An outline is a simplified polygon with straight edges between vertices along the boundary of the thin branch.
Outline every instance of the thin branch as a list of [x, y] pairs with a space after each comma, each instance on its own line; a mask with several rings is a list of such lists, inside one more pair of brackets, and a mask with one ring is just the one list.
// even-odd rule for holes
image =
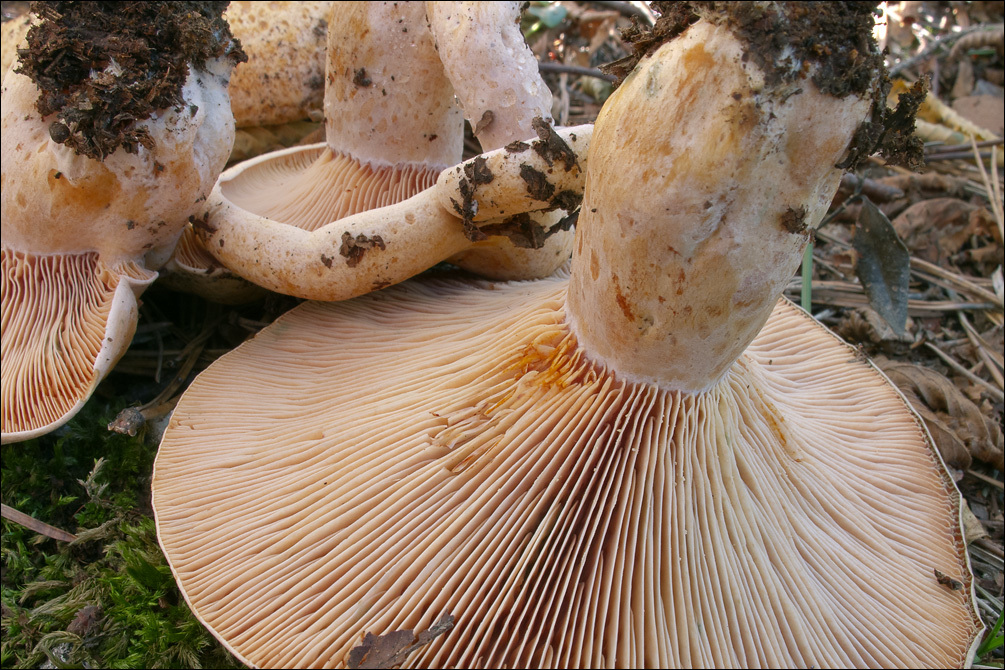
[[77, 539], [76, 536], [68, 532], [45, 523], [36, 519], [5, 504], [0, 504], [0, 516], [5, 519], [22, 526], [41, 535], [60, 541], [71, 542]]
[[614, 75], [607, 74], [598, 69], [574, 65], [570, 65], [549, 61], [541, 61], [539, 64], [539, 71], [543, 73], [571, 74], [594, 77], [611, 82], [616, 82], [618, 78]]
[[941, 49], [949, 47], [964, 35], [986, 28], [981, 25], [975, 25], [954, 33], [947, 33], [936, 37], [921, 51], [915, 55], [889, 67], [889, 75], [891, 78], [895, 77], [905, 70], [910, 68], [924, 61]]
[[1005, 393], [995, 387], [985, 380], [972, 373], [963, 366], [957, 362], [950, 356], [929, 342], [925, 342], [924, 346], [930, 350], [943, 360], [947, 365], [957, 372], [973, 382], [983, 387], [996, 399], [1000, 402], [1005, 402]]

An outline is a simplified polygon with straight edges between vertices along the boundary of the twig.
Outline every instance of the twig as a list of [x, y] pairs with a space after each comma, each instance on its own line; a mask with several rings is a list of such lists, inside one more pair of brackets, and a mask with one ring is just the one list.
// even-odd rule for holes
[[[975, 154], [970, 151], [958, 151], [954, 152], [934, 152], [925, 154], [924, 159], [926, 163], [953, 160], [966, 160], [974, 158]], [[981, 152], [977, 153], [977, 161], [982, 164], [984, 160], [993, 160], [994, 146], [991, 151]]]
[[[930, 145], [926, 145], [924, 149], [925, 153], [940, 153], [960, 151], [964, 151], [972, 149], [972, 144], [963, 144], [947, 145], [936, 143]], [[1005, 143], [1005, 139], [995, 139], [976, 142], [977, 148], [987, 148], [996, 146]]]
[[77, 539], [76, 536], [68, 532], [45, 523], [36, 519], [5, 504], [0, 504], [0, 516], [14, 523], [16, 523], [37, 533], [59, 541], [71, 542]]
[[960, 322], [964, 327], [970, 342], [984, 363], [985, 367], [996, 383], [1001, 390], [1005, 390], [1005, 381], [999, 369], [1003, 364], [1000, 358], [991, 350], [969, 322], [966, 316], [963, 312], [958, 312], [958, 318]]
[[[939, 266], [919, 258], [912, 256], [910, 260], [913, 273], [920, 276], [925, 273], [944, 280], [953, 285], [956, 289], [973, 297], [993, 304], [1000, 309], [1005, 309], [1005, 303], [1002, 298], [957, 274], [944, 269]], [[922, 276], [923, 279], [928, 279]]]
[[977, 471], [968, 468], [965, 472], [970, 475], [1000, 489], [1005, 489], [1005, 484], [1002, 482]]
[[889, 76], [892, 78], [898, 75], [903, 71], [912, 67], [926, 60], [937, 51], [942, 48], [949, 47], [956, 41], [965, 35], [982, 29], [982, 25], [977, 25], [962, 29], [958, 32], [945, 34], [935, 37], [924, 49], [913, 56], [903, 60], [889, 68]]
[[585, 67], [560, 63], [552, 61], [539, 61], [539, 71], [544, 73], [573, 74], [584, 76], [589, 76], [605, 80], [611, 82], [616, 82], [618, 78], [614, 75], [607, 74], [596, 68]]
[[[979, 152], [976, 146], [975, 138], [971, 134], [970, 138], [974, 155], [977, 156], [976, 162], [980, 172], [992, 210], [999, 228], [1000, 239], [1005, 240], [1005, 225], [1000, 197], [1000, 192], [992, 186], [982, 160], [979, 156]], [[998, 186], [997, 169], [995, 162], [995, 147], [991, 147], [991, 160], [995, 174], [994, 183], [996, 188]]]
[[904, 197], [905, 193], [902, 189], [892, 186], [887, 185], [869, 178], [863, 178], [853, 173], [849, 172], [842, 175], [840, 186], [841, 191], [861, 192], [875, 202], [887, 202]]
[[[869, 306], [869, 301], [861, 284], [845, 281], [814, 280], [812, 286], [813, 302], [816, 304], [852, 308]], [[961, 310], [978, 310], [990, 312], [990, 317], [1001, 309], [995, 304], [978, 302], [940, 301], [909, 299], [907, 305], [909, 317], [916, 318], [944, 316], [946, 312], [953, 312]], [[787, 296], [798, 302], [801, 289], [801, 279], [797, 276], [791, 280], [785, 291]]]
[[933, 352], [955, 371], [961, 374], [973, 382], [983, 387], [996, 399], [1000, 402], [1005, 402], [1005, 392], [998, 389], [985, 380], [973, 374], [963, 366], [957, 362], [950, 356], [929, 342], [924, 342], [924, 346]]

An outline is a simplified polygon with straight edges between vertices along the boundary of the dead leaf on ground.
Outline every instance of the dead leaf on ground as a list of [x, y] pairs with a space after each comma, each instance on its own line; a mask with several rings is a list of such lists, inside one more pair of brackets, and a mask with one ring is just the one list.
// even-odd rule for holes
[[445, 612], [438, 621], [428, 629], [415, 634], [410, 630], [394, 631], [378, 636], [368, 632], [359, 644], [350, 650], [347, 666], [352, 669], [361, 668], [392, 668], [404, 662], [408, 654], [429, 643], [435, 638], [453, 628], [454, 622], [453, 616]]
[[893, 226], [900, 238], [916, 257], [945, 267], [947, 260], [958, 253], [974, 235], [992, 237], [995, 223], [991, 213], [986, 209], [955, 198], [936, 198], [919, 202], [911, 206], [894, 219]]
[[976, 125], [987, 129], [1001, 137], [1005, 128], [1005, 100], [994, 96], [986, 95], [965, 95], [956, 99], [952, 104], [953, 109]]
[[900, 335], [905, 333], [907, 314], [908, 286], [910, 271], [910, 253], [887, 218], [867, 197], [863, 197], [861, 210], [852, 240], [857, 257], [855, 264], [855, 273], [864, 288], [871, 307]]
[[915, 338], [910, 334], [913, 330], [913, 320], [908, 318], [904, 334], [898, 334], [876, 311], [869, 307], [851, 309], [838, 323], [834, 329], [843, 339], [852, 343], [887, 344], [912, 344]]
[[894, 361], [878, 356], [874, 362], [901, 391], [924, 421], [945, 461], [956, 469], [968, 469], [975, 458], [1000, 470], [1005, 469], [1003, 461], [1003, 439], [1000, 427], [990, 419], [947, 378], [935, 370], [919, 365]]

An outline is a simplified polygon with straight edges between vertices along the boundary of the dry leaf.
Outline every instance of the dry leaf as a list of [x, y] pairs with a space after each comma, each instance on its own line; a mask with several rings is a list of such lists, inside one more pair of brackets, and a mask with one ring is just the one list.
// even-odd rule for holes
[[952, 104], [952, 108], [962, 116], [980, 127], [986, 128], [1000, 137], [1005, 129], [1005, 100], [996, 96], [984, 95], [965, 95], [955, 99]]
[[915, 256], [934, 264], [945, 265], [945, 261], [959, 252], [972, 236], [991, 236], [995, 224], [990, 212], [984, 208], [953, 198], [936, 198], [916, 203], [896, 217], [892, 223], [899, 237]]
[[367, 633], [359, 644], [350, 650], [348, 661], [348, 668], [392, 668], [404, 662], [408, 654], [429, 643], [438, 636], [452, 629], [454, 622], [453, 616], [445, 612], [438, 621], [428, 629], [415, 634], [410, 630], [393, 631], [379, 636]]
[[893, 344], [893, 343], [910, 344], [914, 342], [914, 336], [910, 334], [913, 329], [913, 320], [908, 317], [905, 334], [897, 334], [890, 326], [876, 311], [869, 307], [861, 307], [848, 311], [845, 317], [835, 326], [835, 331], [844, 339], [852, 343]]
[[946, 463], [957, 469], [969, 468], [974, 457], [1000, 470], [1004, 469], [1002, 432], [995, 422], [985, 417], [977, 406], [966, 397], [949, 379], [932, 369], [919, 365], [897, 362], [877, 356], [875, 363], [901, 391], [924, 421]]

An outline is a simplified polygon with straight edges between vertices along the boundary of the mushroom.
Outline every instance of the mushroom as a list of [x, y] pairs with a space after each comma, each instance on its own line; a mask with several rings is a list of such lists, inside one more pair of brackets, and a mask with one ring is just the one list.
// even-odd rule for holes
[[[325, 81], [325, 142], [270, 152], [241, 162], [224, 172], [209, 199], [207, 227], [225, 230], [238, 223], [257, 229], [276, 223], [286, 227], [310, 231], [353, 214], [399, 202], [431, 186], [442, 170], [461, 161], [463, 138], [463, 120], [428, 31], [423, 3], [349, 2], [332, 4], [327, 23], [327, 73]], [[225, 294], [217, 284], [239, 287], [242, 280], [229, 274], [248, 264], [256, 265], [263, 254], [261, 249], [220, 248], [203, 246], [193, 233], [184, 237], [171, 266], [170, 285], [218, 299]], [[275, 288], [275, 284], [252, 275], [241, 275], [257, 285]], [[240, 291], [233, 296], [238, 300], [250, 294]], [[269, 245], [269, 254], [283, 253]], [[235, 254], [248, 253], [235, 261]]]
[[38, 3], [39, 22], [29, 30], [27, 47], [19, 52], [19, 64], [3, 79], [2, 210], [2, 442], [15, 442], [49, 432], [71, 418], [127, 348], [137, 321], [137, 298], [154, 279], [184, 225], [208, 194], [227, 158], [233, 138], [233, 122], [226, 90], [230, 70], [243, 56], [220, 15], [195, 3], [132, 4], [112, 9], [90, 3]]
[[[536, 135], [535, 118], [551, 123], [552, 94], [539, 72], [537, 58], [528, 46], [520, 29], [521, 2], [427, 2], [427, 15], [439, 56], [459, 102], [483, 151], [491, 151]], [[528, 215], [525, 226], [542, 234], [530, 240], [502, 236], [485, 237], [449, 260], [460, 267], [492, 279], [522, 279], [548, 276], [568, 259], [572, 251], [573, 231], [568, 229], [551, 230], [568, 215], [564, 209]]]
[[[545, 231], [527, 223], [525, 213], [567, 207], [582, 196], [585, 156], [593, 130], [589, 125], [554, 130], [542, 121], [540, 139], [515, 143], [444, 170], [434, 185], [401, 202], [351, 215], [311, 231], [262, 217], [222, 197], [211, 198], [208, 216], [194, 223], [204, 247], [234, 273], [272, 291], [318, 300], [344, 300], [406, 280], [471, 246], [471, 237], [483, 232], [537, 240], [563, 229], [560, 225]], [[257, 169], [261, 164], [254, 159], [230, 168], [222, 175], [213, 193], [227, 190], [230, 181], [242, 184], [247, 193], [265, 189], [273, 173]], [[284, 151], [295, 156], [297, 148]]]
[[321, 117], [324, 91], [325, 61], [325, 39], [332, 3], [328, 0], [312, 0], [300, 2], [262, 2], [240, 1], [230, 2], [224, 16], [248, 57], [248, 61], [234, 71], [229, 89], [236, 127], [241, 128], [277, 125]]
[[[341, 3], [329, 23], [328, 72], [326, 91], [326, 144], [278, 151], [238, 164], [224, 173], [209, 200], [207, 218], [201, 230], [206, 250], [228, 269], [262, 287], [308, 299], [339, 300], [398, 282], [474, 246], [468, 260], [452, 258], [467, 268], [492, 277], [541, 276], [552, 272], [568, 258], [570, 219], [558, 215], [536, 222], [525, 215], [528, 211], [574, 209], [578, 204], [582, 188], [552, 192], [553, 183], [566, 178], [547, 175], [555, 169], [550, 159], [519, 183], [520, 194], [535, 193], [525, 207], [497, 213], [504, 220], [481, 226], [471, 225], [474, 220], [487, 222], [474, 199], [468, 198], [474, 218], [459, 215], [448, 201], [448, 212], [426, 208], [442, 196], [430, 191], [422, 200], [372, 216], [352, 216], [398, 202], [431, 188], [441, 170], [461, 160], [462, 118], [428, 26], [425, 3]], [[500, 116], [500, 126], [513, 141], [539, 134], [539, 144], [560, 137], [542, 117], [537, 127], [524, 118], [540, 106], [520, 101]], [[486, 61], [462, 67], [467, 93], [477, 71], [496, 77]], [[371, 257], [380, 256], [379, 272], [357, 268], [357, 254], [372, 249]], [[559, 170], [579, 171], [572, 154]], [[530, 141], [508, 151], [515, 155], [525, 153]], [[579, 145], [584, 145], [589, 131], [581, 128]], [[468, 187], [478, 188], [476, 176]], [[429, 21], [441, 22], [435, 13]]]
[[661, 17], [657, 32], [673, 39], [651, 50], [605, 105], [596, 124], [571, 274], [518, 283], [427, 277], [343, 303], [304, 303], [205, 370], [183, 396], [165, 434], [154, 469], [153, 502], [161, 546], [194, 613], [238, 658], [257, 666], [345, 666], [352, 652], [406, 631], [428, 632], [449, 614], [454, 627], [409, 654], [404, 665], [453, 667], [732, 666], [763, 667], [961, 666], [971, 661], [981, 628], [960, 523], [961, 500], [926, 430], [904, 399], [874, 365], [779, 295], [840, 180], [837, 165], [878, 103], [882, 61], [871, 36], [873, 14], [862, 4], [697, 3]]

